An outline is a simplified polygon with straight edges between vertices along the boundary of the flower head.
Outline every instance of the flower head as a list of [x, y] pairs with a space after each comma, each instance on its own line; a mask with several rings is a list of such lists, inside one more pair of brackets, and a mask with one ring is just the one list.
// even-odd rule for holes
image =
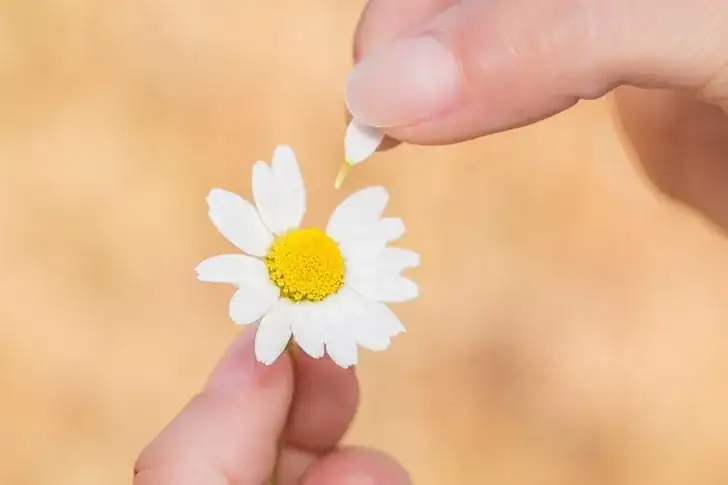
[[412, 251], [387, 246], [404, 234], [404, 224], [400, 218], [383, 218], [382, 214], [388, 201], [388, 195], [384, 187], [371, 187], [352, 194], [335, 209], [325, 229], [300, 227], [305, 211], [306, 200], [303, 179], [294, 152], [290, 147], [281, 145], [274, 150], [272, 165], [257, 161], [253, 168], [252, 192], [255, 205], [235, 194], [221, 189], [212, 189], [207, 198], [210, 219], [223, 236], [244, 253], [214, 256], [202, 262], [196, 269], [200, 281], [234, 284], [238, 288], [229, 305], [230, 318], [241, 326], [260, 320], [255, 342], [256, 357], [262, 363], [271, 364], [279, 357], [292, 337], [303, 351], [317, 359], [327, 353], [339, 365], [345, 368], [358, 363], [358, 346], [377, 351], [387, 349], [392, 337], [404, 331], [402, 324], [386, 304], [411, 300], [418, 296], [418, 285], [400, 274], [402, 270], [419, 265], [419, 255]]

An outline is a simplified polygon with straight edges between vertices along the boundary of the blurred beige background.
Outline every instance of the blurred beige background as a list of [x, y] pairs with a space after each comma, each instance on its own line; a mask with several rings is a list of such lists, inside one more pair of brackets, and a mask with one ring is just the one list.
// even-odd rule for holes
[[[350, 64], [350, 40], [362, 2], [350, 0], [187, 0], [0, 0], [0, 316], [0, 482], [9, 485], [118, 485], [130, 483], [135, 455], [196, 390], [238, 329], [229, 322], [225, 308], [232, 289], [196, 283], [192, 269], [202, 258], [228, 249], [206, 218], [205, 194], [216, 185], [248, 194], [251, 163], [269, 157], [276, 143], [291, 143], [298, 152], [311, 194], [309, 223], [321, 222], [344, 194], [330, 187], [342, 156], [344, 79]], [[346, 190], [382, 182], [393, 192], [389, 213], [404, 216], [409, 230], [404, 242], [423, 253], [421, 300], [398, 309], [409, 329], [385, 354], [365, 354], [360, 367], [364, 403], [348, 441], [381, 447], [403, 461], [418, 485], [477, 483], [505, 485], [728, 484], [728, 245], [724, 236], [697, 215], [668, 201], [646, 183], [622, 144], [609, 100], [584, 104], [540, 125], [449, 148], [402, 147], [380, 155], [351, 174]]]

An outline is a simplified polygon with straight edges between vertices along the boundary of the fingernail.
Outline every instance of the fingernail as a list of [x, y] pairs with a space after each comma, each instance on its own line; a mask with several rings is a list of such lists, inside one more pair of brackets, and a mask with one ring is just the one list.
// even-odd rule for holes
[[218, 392], [244, 391], [255, 385], [259, 374], [265, 371], [267, 367], [257, 361], [254, 350], [254, 342], [257, 329], [257, 324], [245, 329], [230, 346], [210, 376], [206, 386], [207, 391]]
[[434, 37], [427, 36], [398, 40], [365, 58], [356, 66], [347, 79], [346, 96], [347, 107], [355, 118], [376, 128], [387, 128], [410, 125], [431, 119], [452, 108], [458, 100], [462, 85], [460, 66], [455, 56]]

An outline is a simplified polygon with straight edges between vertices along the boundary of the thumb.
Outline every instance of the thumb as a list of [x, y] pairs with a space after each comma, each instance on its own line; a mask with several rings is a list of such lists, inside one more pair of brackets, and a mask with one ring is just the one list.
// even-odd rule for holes
[[264, 484], [274, 469], [280, 438], [288, 415], [293, 393], [293, 375], [291, 361], [285, 354], [271, 366], [262, 365], [255, 359], [254, 342], [257, 332], [256, 328], [247, 328], [232, 345], [212, 374], [206, 386], [143, 451], [135, 466], [134, 485], [220, 485], [233, 483]]
[[[531, 123], [562, 111], [582, 99], [596, 99], [621, 83], [645, 87], [670, 87], [690, 90], [728, 108], [728, 12], [724, 0], [545, 0], [498, 0], [444, 1], [432, 9], [433, 0], [407, 0], [408, 4], [430, 5], [431, 16], [393, 36], [390, 23], [382, 16], [393, 13], [399, 0], [371, 0], [358, 30], [356, 52], [366, 53], [347, 80], [346, 102], [355, 119], [383, 130], [396, 139], [423, 144], [451, 143]], [[381, 33], [376, 27], [379, 22], [387, 26]]]

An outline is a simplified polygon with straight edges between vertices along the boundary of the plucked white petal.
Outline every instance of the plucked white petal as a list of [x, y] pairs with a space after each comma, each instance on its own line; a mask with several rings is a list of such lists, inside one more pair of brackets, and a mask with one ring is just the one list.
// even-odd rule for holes
[[370, 350], [377, 351], [382, 351], [388, 348], [390, 344], [390, 332], [386, 322], [379, 320], [375, 311], [372, 311], [372, 306], [375, 302], [370, 301], [348, 289], [344, 289], [340, 291], [340, 298], [342, 301], [340, 305], [342, 313], [341, 317], [345, 324], [352, 334], [359, 345]]
[[352, 238], [361, 236], [369, 232], [372, 226], [377, 224], [389, 200], [389, 195], [384, 187], [376, 186], [358, 191], [352, 194], [336, 207], [327, 224], [326, 233], [335, 240], [340, 243]]
[[384, 134], [380, 130], [364, 124], [354, 119], [353, 118], [346, 130], [344, 143], [345, 147], [345, 161], [350, 165], [355, 165], [369, 158], [377, 149], [381, 144], [384, 138]]
[[253, 205], [236, 194], [220, 189], [212, 189], [208, 195], [207, 200], [209, 208], [209, 216], [212, 222], [222, 235], [238, 248], [247, 253], [257, 256], [265, 256], [274, 236], [266, 229]]
[[347, 276], [347, 283], [354, 291], [363, 296], [372, 300], [385, 303], [396, 303], [408, 301], [419, 297], [419, 289], [416, 283], [402, 276], [378, 275], [372, 277], [371, 276], [352, 273]]
[[321, 305], [305, 303], [299, 303], [293, 306], [291, 313], [291, 328], [296, 342], [305, 353], [314, 358], [319, 358], [323, 357], [324, 353], [325, 334], [322, 319], [317, 317], [317, 313], [320, 313]]
[[358, 350], [356, 340], [350, 329], [346, 324], [343, 315], [348, 311], [345, 306], [346, 302], [339, 298], [339, 293], [327, 299], [319, 307], [323, 310], [316, 316], [321, 319], [326, 338], [326, 351], [334, 362], [342, 368], [347, 368], [357, 364], [358, 360]]
[[282, 211], [283, 225], [285, 229], [289, 229], [299, 227], [305, 214], [306, 204], [305, 187], [301, 171], [294, 152], [290, 146], [286, 145], [278, 145], [274, 151], [272, 163], [272, 171], [279, 188], [279, 196], [283, 203], [284, 207]]
[[350, 266], [362, 261], [368, 261], [378, 256], [385, 248], [387, 244], [400, 238], [405, 232], [405, 227], [401, 218], [382, 218], [375, 225], [371, 226], [366, 233], [357, 237], [349, 238], [340, 243], [340, 248], [348, 266]]
[[235, 284], [245, 281], [262, 281], [263, 278], [267, 279], [267, 270], [264, 263], [258, 259], [241, 254], [229, 254], [227, 255], [220, 255], [211, 257], [201, 262], [195, 269], [198, 279], [205, 282], [226, 283]]
[[290, 322], [290, 318], [292, 303], [285, 299], [281, 299], [276, 303], [268, 314], [263, 317], [257, 331], [255, 341], [255, 353], [258, 361], [266, 365], [272, 365], [285, 349], [291, 337], [292, 333]]
[[282, 208], [279, 198], [280, 194], [271, 167], [264, 162], [259, 161], [254, 164], [252, 172], [252, 191], [254, 200], [263, 222], [271, 232], [278, 234], [282, 234], [285, 229], [280, 213]]

